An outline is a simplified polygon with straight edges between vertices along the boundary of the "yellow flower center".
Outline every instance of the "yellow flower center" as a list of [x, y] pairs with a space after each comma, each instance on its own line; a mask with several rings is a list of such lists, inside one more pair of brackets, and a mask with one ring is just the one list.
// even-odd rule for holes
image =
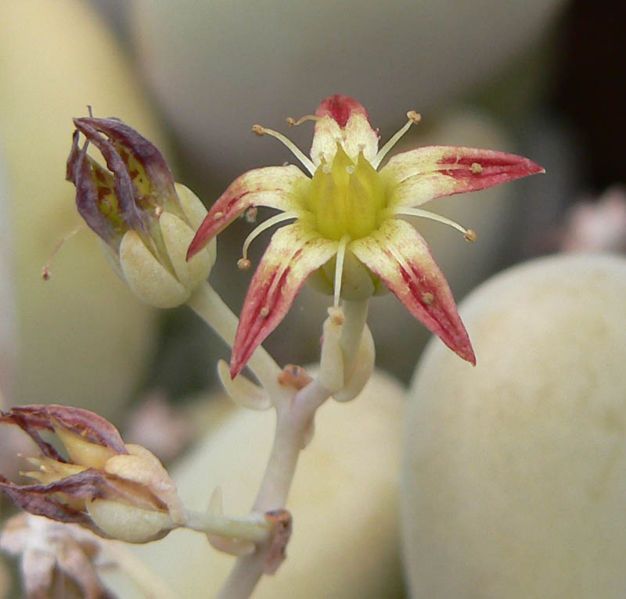
[[310, 183], [303, 192], [303, 205], [313, 216], [313, 226], [320, 235], [328, 239], [339, 240], [346, 236], [353, 240], [367, 236], [379, 227], [384, 218], [385, 209], [387, 204], [385, 186], [380, 176], [361, 152], [355, 164], [339, 143], [332, 164], [322, 163], [316, 170]]

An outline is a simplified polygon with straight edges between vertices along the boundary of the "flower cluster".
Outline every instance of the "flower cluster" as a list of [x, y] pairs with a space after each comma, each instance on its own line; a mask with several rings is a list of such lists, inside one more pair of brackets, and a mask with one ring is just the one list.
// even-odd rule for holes
[[312, 276], [334, 296], [336, 306], [340, 298], [363, 299], [375, 294], [384, 286], [394, 293], [410, 312], [462, 358], [474, 364], [475, 355], [446, 280], [433, 259], [423, 238], [401, 216], [415, 216], [436, 220], [460, 230], [467, 240], [473, 240], [476, 234], [454, 222], [420, 208], [425, 203], [439, 197], [482, 189], [544, 171], [541, 167], [526, 158], [508, 153], [454, 146], [423, 147], [396, 155], [380, 168], [388, 153], [410, 126], [419, 121], [419, 115], [409, 111], [407, 123], [379, 151], [377, 131], [370, 125], [366, 109], [351, 97], [336, 95], [323, 100], [315, 114], [292, 122], [315, 121], [315, 132], [309, 159], [281, 133], [256, 125], [252, 128], [257, 134], [273, 136], [285, 144], [299, 160], [308, 174], [293, 165], [261, 168], [247, 172], [234, 181], [212, 206], [189, 248], [188, 257], [193, 257], [238, 216], [261, 205], [283, 212], [259, 225], [244, 242], [240, 267], [248, 268], [247, 250], [252, 240], [266, 228], [288, 220], [295, 221], [275, 233], [254, 275], [246, 297], [233, 349], [230, 371], [233, 378], [240, 372], [256, 348], [281, 322], [305, 281]]

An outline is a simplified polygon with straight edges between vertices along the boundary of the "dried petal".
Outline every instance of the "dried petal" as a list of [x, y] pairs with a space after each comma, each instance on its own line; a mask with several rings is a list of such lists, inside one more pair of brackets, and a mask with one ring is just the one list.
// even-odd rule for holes
[[[135, 199], [133, 181], [124, 160], [115, 145], [104, 135], [99, 132], [99, 123], [103, 121], [114, 121], [111, 119], [76, 118], [74, 123], [78, 130], [87, 138], [88, 142], [93, 143], [102, 154], [109, 170], [112, 174], [117, 205], [114, 207], [118, 210], [112, 217], [120, 219], [128, 229], [148, 230], [145, 219], [142, 215], [139, 203]], [[77, 204], [82, 200], [77, 196]], [[99, 171], [95, 171], [96, 178]], [[76, 172], [76, 177], [81, 173]]]
[[97, 568], [101, 563], [102, 541], [94, 535], [77, 526], [65, 524], [60, 525], [48, 519], [21, 513], [7, 521], [0, 535], [0, 547], [12, 554], [21, 557], [21, 567], [22, 581], [27, 597], [38, 598], [46, 598], [54, 595], [55, 591], [54, 585], [59, 576], [63, 576], [67, 582], [76, 585], [82, 596], [88, 599], [104, 599], [113, 597], [107, 590], [99, 579]]
[[99, 494], [99, 485], [103, 483], [103, 476], [95, 471], [88, 470], [83, 472], [46, 485], [27, 485], [19, 486], [0, 475], [0, 489], [20, 508], [32, 514], [49, 518], [60, 522], [75, 523], [98, 532], [91, 520], [82, 509], [76, 509], [72, 507], [63, 499], [63, 495], [78, 499], [88, 499]]
[[138, 192], [143, 196], [158, 195], [162, 205], [176, 197], [173, 176], [166, 161], [156, 146], [122, 121], [114, 118], [88, 118], [73, 119], [75, 124], [86, 136], [90, 141], [102, 143], [102, 136], [92, 139], [86, 134], [95, 130], [105, 135], [117, 151], [124, 163]]
[[73, 132], [72, 147], [67, 163], [67, 180], [73, 182], [76, 188], [76, 203], [78, 211], [89, 227], [102, 239], [114, 247], [118, 242], [126, 228], [120, 215], [114, 182], [111, 174], [99, 165], [87, 155], [87, 143], [80, 150], [78, 146], [79, 136], [78, 130]]
[[33, 439], [41, 449], [44, 455], [59, 461], [65, 461], [55, 449], [41, 438], [39, 431], [52, 431], [63, 429], [80, 437], [84, 440], [110, 449], [115, 453], [126, 453], [125, 445], [117, 429], [105, 419], [89, 410], [54, 404], [47, 405], [34, 405], [14, 407], [6, 412], [0, 412], [0, 422], [17, 425]]

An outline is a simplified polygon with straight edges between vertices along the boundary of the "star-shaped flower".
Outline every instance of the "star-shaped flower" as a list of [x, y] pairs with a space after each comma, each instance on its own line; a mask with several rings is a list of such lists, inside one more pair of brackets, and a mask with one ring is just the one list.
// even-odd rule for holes
[[366, 110], [358, 101], [346, 96], [334, 95], [322, 101], [315, 114], [291, 123], [314, 120], [315, 128], [310, 159], [280, 133], [255, 124], [252, 131], [276, 137], [291, 150], [311, 176], [292, 165], [261, 168], [247, 172], [234, 181], [213, 205], [189, 246], [188, 257], [193, 256], [238, 216], [264, 206], [283, 211], [257, 227], [244, 242], [240, 268], [248, 267], [247, 250], [252, 240], [266, 228], [288, 220], [296, 221], [275, 232], [248, 288], [233, 349], [230, 368], [233, 378], [240, 372], [256, 348], [281, 322], [305, 281], [312, 274], [334, 294], [336, 305], [340, 298], [363, 299], [375, 294], [383, 283], [414, 316], [462, 358], [475, 365], [475, 355], [446, 280], [434, 261], [424, 240], [401, 216], [416, 216], [438, 221], [460, 230], [469, 241], [475, 238], [475, 233], [446, 218], [421, 209], [426, 202], [444, 196], [482, 189], [544, 171], [542, 167], [521, 156], [495, 151], [453, 146], [428, 146], [398, 154], [379, 168], [386, 155], [413, 123], [421, 118], [414, 112], [409, 112], [407, 122], [379, 151], [377, 131], [371, 127]]

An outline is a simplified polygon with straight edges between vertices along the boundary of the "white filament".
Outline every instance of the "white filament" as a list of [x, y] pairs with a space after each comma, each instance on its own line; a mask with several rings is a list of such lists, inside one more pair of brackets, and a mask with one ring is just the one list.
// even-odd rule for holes
[[377, 169], [380, 164], [389, 151], [390, 151], [405, 134], [411, 126], [413, 124], [419, 123], [419, 115], [413, 112], [409, 112], [407, 116], [409, 117], [407, 122], [391, 137], [379, 151], [371, 162], [373, 168]]
[[245, 239], [242, 248], [242, 255], [243, 259], [247, 259], [248, 250], [252, 242], [263, 232], [274, 225], [290, 219], [297, 219], [298, 217], [295, 213], [285, 212], [276, 215], [266, 220], [257, 226]]
[[348, 235], [344, 235], [339, 242], [337, 252], [334, 281], [334, 306], [338, 308], [341, 290], [343, 269], [347, 245], [351, 239]]
[[302, 164], [307, 169], [311, 175], [314, 175], [316, 168], [312, 161], [290, 140], [282, 134], [276, 131], [260, 126], [256, 126], [252, 129], [260, 135], [267, 134], [277, 139], [285, 145]]
[[472, 235], [472, 231], [464, 227], [452, 220], [443, 216], [425, 210], [414, 208], [402, 208], [394, 212], [398, 215], [413, 216], [435, 221], [450, 226], [464, 234], [467, 237]]

